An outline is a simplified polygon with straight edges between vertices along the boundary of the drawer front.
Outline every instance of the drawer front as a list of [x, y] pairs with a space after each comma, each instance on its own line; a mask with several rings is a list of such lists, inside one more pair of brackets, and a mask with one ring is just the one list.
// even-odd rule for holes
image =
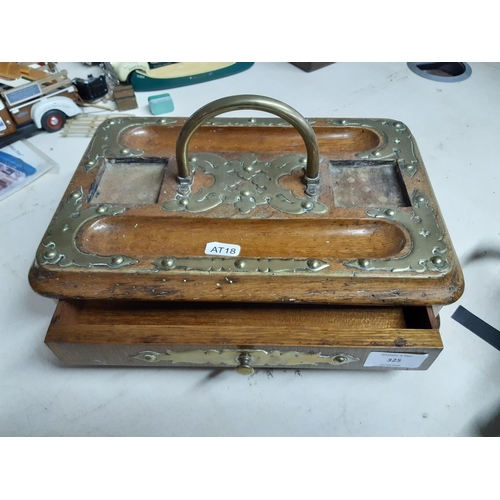
[[[213, 368], [231, 368], [241, 375], [250, 375], [257, 369], [287, 368], [294, 369], [390, 370], [425, 370], [430, 367], [442, 350], [442, 346], [415, 348], [387, 348], [383, 349], [365, 348], [310, 348], [306, 351], [268, 349], [233, 349], [211, 348], [170, 349], [159, 346], [143, 348], [123, 346], [59, 344], [48, 342], [50, 348], [62, 362], [75, 365], [116, 366], [196, 367]], [[436, 344], [440, 343], [439, 333], [436, 335]]]
[[231, 368], [242, 374], [251, 374], [256, 368], [331, 369], [367, 370], [404, 369], [425, 370], [433, 363], [443, 348], [436, 319], [429, 308], [345, 308], [300, 306], [242, 305], [237, 307], [218, 304], [172, 304], [167, 307], [148, 303], [60, 301], [46, 338], [46, 343], [61, 361], [73, 365]]

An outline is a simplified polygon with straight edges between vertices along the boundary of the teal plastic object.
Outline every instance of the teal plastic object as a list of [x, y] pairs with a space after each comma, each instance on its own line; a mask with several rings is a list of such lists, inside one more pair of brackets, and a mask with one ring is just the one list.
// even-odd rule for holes
[[205, 82], [229, 76], [245, 71], [255, 63], [251, 62], [237, 62], [232, 65], [221, 69], [184, 77], [170, 78], [153, 78], [133, 70], [130, 78], [130, 82], [136, 92], [145, 91], [149, 91], [164, 90], [186, 86]]
[[153, 115], [158, 115], [168, 113], [174, 111], [174, 104], [172, 98], [169, 93], [153, 96], [148, 97], [148, 99], [150, 110]]

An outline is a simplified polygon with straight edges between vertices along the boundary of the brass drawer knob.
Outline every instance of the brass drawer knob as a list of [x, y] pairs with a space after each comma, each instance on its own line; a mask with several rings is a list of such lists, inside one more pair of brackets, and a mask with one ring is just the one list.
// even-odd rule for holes
[[248, 353], [244, 352], [242, 352], [237, 359], [237, 360], [240, 364], [236, 367], [236, 372], [241, 375], [252, 375], [254, 372], [254, 368], [252, 368], [249, 364], [252, 359], [252, 358]]

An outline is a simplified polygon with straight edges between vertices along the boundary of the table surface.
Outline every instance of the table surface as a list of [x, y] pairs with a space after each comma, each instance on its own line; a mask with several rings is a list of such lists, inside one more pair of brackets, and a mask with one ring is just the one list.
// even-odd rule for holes
[[[27, 275], [39, 243], [90, 139], [82, 137], [62, 137], [60, 133], [38, 133], [29, 141], [61, 165], [58, 172], [46, 174], [28, 186], [0, 202], [0, 353], [0, 436], [478, 436], [481, 427], [500, 410], [500, 352], [451, 318], [459, 304], [500, 330], [500, 261], [499, 184], [497, 138], [500, 128], [500, 65], [471, 62], [472, 74], [466, 81], [451, 83], [422, 79], [410, 71], [405, 63], [338, 63], [309, 74], [288, 63], [256, 63], [250, 70], [228, 78], [168, 91], [174, 100], [175, 111], [168, 116], [188, 116], [208, 102], [228, 95], [249, 93], [266, 95], [289, 103], [306, 117], [391, 118], [407, 123], [415, 136], [464, 273], [467, 290], [459, 301], [441, 310], [441, 332], [445, 349], [428, 371], [353, 372], [349, 371], [262, 370], [249, 377], [237, 375], [233, 370], [92, 367], [84, 368], [64, 367], [42, 342], [56, 305], [55, 301], [35, 294], [28, 284]], [[59, 65], [75, 78], [99, 71], [74, 62]], [[147, 97], [156, 93], [137, 93], [138, 108], [129, 114], [150, 116]], [[242, 116], [261, 116], [255, 111], [232, 113]], [[86, 113], [106, 113], [92, 108], [85, 108]]]

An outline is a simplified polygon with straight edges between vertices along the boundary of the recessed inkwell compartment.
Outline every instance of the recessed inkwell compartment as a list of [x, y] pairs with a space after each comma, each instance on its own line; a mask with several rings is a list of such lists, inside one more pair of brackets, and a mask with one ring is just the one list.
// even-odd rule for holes
[[168, 162], [168, 158], [132, 158], [130, 159], [105, 159], [103, 166], [97, 175], [89, 190], [88, 202], [92, 204], [144, 205], [157, 203]]
[[412, 206], [398, 166], [395, 161], [330, 161], [329, 165], [332, 178], [332, 185], [334, 196], [334, 206], [341, 208], [402, 207]]

